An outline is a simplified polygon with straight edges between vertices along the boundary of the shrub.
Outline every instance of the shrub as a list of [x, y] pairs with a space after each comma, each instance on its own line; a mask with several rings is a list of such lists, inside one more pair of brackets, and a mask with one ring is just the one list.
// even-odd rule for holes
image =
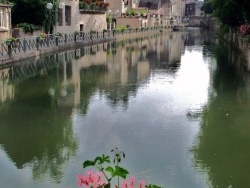
[[39, 26], [32, 24], [25, 23], [21, 23], [16, 25], [18, 26], [16, 27], [23, 28], [21, 29], [25, 32], [23, 33], [33, 33], [34, 29], [35, 30], [41, 29], [41, 26]]
[[135, 16], [136, 12], [134, 9], [131, 9], [131, 15], [134, 16]]
[[114, 29], [117, 31], [119, 31], [124, 32], [126, 28], [125, 26], [121, 25], [122, 26], [118, 26]]

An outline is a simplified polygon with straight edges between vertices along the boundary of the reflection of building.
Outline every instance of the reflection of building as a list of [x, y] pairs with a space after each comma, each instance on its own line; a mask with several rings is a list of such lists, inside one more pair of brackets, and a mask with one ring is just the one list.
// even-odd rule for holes
[[10, 84], [9, 83], [9, 68], [1, 70], [0, 71], [0, 100], [1, 102], [5, 102], [6, 101], [14, 98], [14, 86]]
[[0, 40], [3, 40], [9, 37], [10, 37], [11, 33], [11, 9], [13, 5], [13, 4], [7, 1], [4, 1], [4, 4], [3, 1], [1, 1], [0, 4]]

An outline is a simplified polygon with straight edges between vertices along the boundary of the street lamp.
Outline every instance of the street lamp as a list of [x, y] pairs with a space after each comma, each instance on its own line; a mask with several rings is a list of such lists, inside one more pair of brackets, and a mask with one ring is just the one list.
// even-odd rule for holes
[[[52, 11], [53, 14], [54, 12], [54, 20], [52, 20], [51, 25], [52, 26], [54, 27], [54, 33], [58, 32], [56, 31], [57, 19], [58, 8], [61, 9], [63, 9], [65, 5], [64, 3], [59, 3], [59, 7], [57, 7], [54, 1], [54, 0], [51, 2], [53, 3], [50, 2], [46, 4], [46, 7], [48, 10], [52, 10]], [[52, 9], [54, 9], [53, 11]], [[51, 17], [50, 19], [52, 19]]]
[[111, 26], [112, 20], [111, 16], [110, 18], [112, 10], [109, 10], [107, 11], [108, 15], [108, 19], [107, 20], [109, 24], [109, 29], [111, 32]]
[[116, 26], [116, 21], [118, 20], [116, 20], [118, 16], [120, 11], [118, 10], [116, 10], [113, 17], [114, 17], [114, 24], [113, 22], [114, 26], [115, 29]]

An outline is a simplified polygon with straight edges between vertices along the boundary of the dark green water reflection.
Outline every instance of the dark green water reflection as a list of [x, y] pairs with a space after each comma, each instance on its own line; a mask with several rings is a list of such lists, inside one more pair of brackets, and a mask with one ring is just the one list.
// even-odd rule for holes
[[6, 67], [1, 69], [0, 95], [0, 186], [6, 188], [18, 187], [76, 187], [76, 175], [83, 172], [81, 165], [83, 161], [104, 153], [108, 155], [111, 149], [117, 147], [126, 153], [126, 158], [122, 165], [129, 170], [130, 174], [149, 183], [156, 184], [171, 188], [240, 187], [250, 187], [248, 175], [249, 157], [248, 115], [250, 110], [248, 101], [249, 95], [249, 75], [244, 70], [241, 65], [239, 53], [228, 49], [228, 45], [218, 44], [213, 35], [205, 31], [195, 29], [191, 29], [186, 32], [178, 32], [162, 35], [162, 34], [114, 43], [106, 43], [46, 56], [39, 59], [30, 59], [10, 67]]
[[202, 114], [201, 129], [197, 138], [197, 142], [194, 147], [195, 161], [197, 168], [201, 168], [207, 171], [209, 179], [211, 183], [211, 187], [227, 187], [230, 185], [233, 187], [250, 187], [249, 170], [250, 164], [248, 160], [250, 156], [250, 138], [249, 109], [250, 111], [249, 75], [244, 70], [242, 64], [242, 60], [236, 52], [230, 53], [229, 49], [224, 46], [216, 46], [213, 50], [215, 53], [215, 58], [217, 63], [217, 67], [212, 78], [213, 89], [213, 93], [207, 107]]

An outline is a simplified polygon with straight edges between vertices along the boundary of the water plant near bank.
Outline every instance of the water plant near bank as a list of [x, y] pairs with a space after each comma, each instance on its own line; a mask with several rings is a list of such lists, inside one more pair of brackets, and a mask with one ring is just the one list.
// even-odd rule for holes
[[98, 156], [93, 160], [87, 160], [82, 164], [84, 169], [89, 167], [93, 167], [98, 170], [96, 171], [93, 169], [86, 171], [82, 174], [77, 175], [77, 180], [78, 180], [77, 184], [81, 187], [82, 186], [90, 188], [162, 188], [158, 186], [153, 184], [146, 184], [144, 180], [138, 180], [136, 181], [135, 177], [131, 176], [127, 179], [128, 174], [129, 176], [129, 171], [126, 169], [120, 166], [121, 160], [125, 158], [125, 153], [116, 148], [111, 150], [114, 156], [113, 159], [112, 164], [110, 160], [111, 159], [109, 155], [104, 154], [100, 156]]

